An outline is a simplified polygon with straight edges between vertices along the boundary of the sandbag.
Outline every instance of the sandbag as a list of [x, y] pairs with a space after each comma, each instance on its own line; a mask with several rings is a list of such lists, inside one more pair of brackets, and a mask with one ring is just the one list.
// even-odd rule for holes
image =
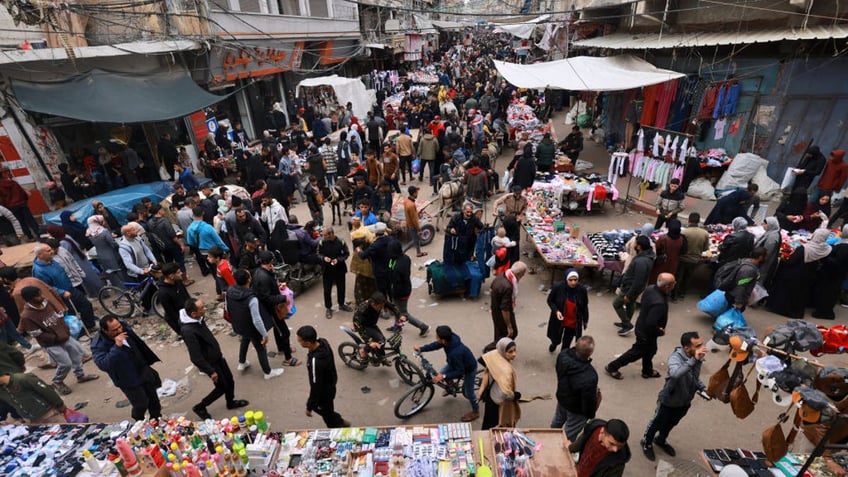
[[728, 168], [716, 184], [715, 188], [720, 190], [747, 187], [748, 182], [752, 179], [761, 167], [767, 167], [768, 161], [755, 154], [749, 153], [740, 153], [736, 155]]
[[715, 189], [709, 181], [708, 179], [702, 177], [696, 179], [691, 182], [687, 191], [687, 195], [704, 200], [711, 201], [716, 201], [715, 193]]

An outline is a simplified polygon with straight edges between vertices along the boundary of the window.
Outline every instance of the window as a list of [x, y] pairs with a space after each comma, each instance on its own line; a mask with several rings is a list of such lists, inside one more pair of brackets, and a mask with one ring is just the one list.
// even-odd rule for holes
[[284, 15], [300, 16], [301, 14], [299, 4], [299, 0], [278, 0], [279, 9], [281, 14]]
[[310, 15], [314, 17], [329, 17], [328, 0], [309, 0], [310, 11]]

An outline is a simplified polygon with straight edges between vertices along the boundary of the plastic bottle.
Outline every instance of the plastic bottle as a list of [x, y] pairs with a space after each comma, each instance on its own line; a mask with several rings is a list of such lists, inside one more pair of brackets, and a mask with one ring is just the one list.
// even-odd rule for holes
[[252, 411], [246, 411], [244, 415], [246, 422], [248, 427], [254, 425], [255, 421], [254, 420], [254, 412]]
[[261, 411], [256, 411], [254, 414], [254, 420], [260, 432], [265, 433], [268, 429], [268, 425], [265, 419], [264, 413]]
[[109, 455], [109, 458], [117, 470], [121, 477], [127, 477], [129, 474], [125, 466], [122, 458], [117, 453]]
[[94, 457], [90, 451], [84, 450], [82, 454], [90, 471], [95, 474], [102, 473], [102, 468], [100, 462]]
[[137, 458], [128, 443], [124, 438], [118, 438], [116, 441], [116, 446], [121, 457], [123, 459], [126, 470], [130, 476], [138, 476], [142, 474], [142, 470]]

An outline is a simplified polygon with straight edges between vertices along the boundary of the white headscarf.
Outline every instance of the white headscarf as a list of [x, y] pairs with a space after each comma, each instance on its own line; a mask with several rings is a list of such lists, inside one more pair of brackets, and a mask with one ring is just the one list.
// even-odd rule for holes
[[832, 247], [826, 243], [826, 242], [831, 232], [827, 229], [818, 229], [813, 232], [811, 239], [804, 245], [804, 262], [808, 263], [819, 260], [827, 256], [831, 251]]
[[104, 231], [109, 230], [104, 226], [106, 225], [105, 218], [101, 215], [94, 215], [87, 218], [88, 227], [85, 235], [88, 237], [95, 237], [100, 235]]
[[755, 246], [763, 246], [772, 240], [779, 244], [781, 240], [781, 230], [778, 219], [774, 216], [766, 217], [767, 231], [756, 241]]
[[748, 224], [747, 220], [743, 217], [737, 217], [733, 219], [732, 224], [733, 232], [737, 232], [740, 231], [745, 230]]

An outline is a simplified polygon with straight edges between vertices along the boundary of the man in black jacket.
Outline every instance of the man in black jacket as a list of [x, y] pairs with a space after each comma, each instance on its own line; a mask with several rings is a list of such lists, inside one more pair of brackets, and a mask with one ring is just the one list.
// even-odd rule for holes
[[249, 272], [243, 269], [238, 269], [233, 274], [236, 283], [228, 289], [225, 298], [226, 308], [230, 315], [233, 329], [241, 338], [237, 370], [241, 371], [246, 370], [250, 365], [246, 358], [248, 345], [252, 344], [256, 351], [266, 381], [282, 374], [284, 370], [281, 368], [271, 369], [265, 347], [268, 341], [267, 335], [273, 319], [260, 305], [255, 293], [250, 287], [251, 281], [251, 276]]
[[213, 193], [213, 189], [211, 183], [205, 183], [201, 188], [201, 192], [205, 198], [198, 202], [203, 211], [203, 220], [211, 225], [214, 225], [214, 218], [218, 213], [218, 199], [221, 199], [221, 196]]
[[580, 453], [580, 458], [576, 466], [577, 475], [595, 477], [621, 477], [624, 473], [626, 463], [631, 459], [631, 453], [627, 441], [629, 437], [629, 430], [627, 424], [617, 418], [606, 421], [599, 419], [595, 419], [587, 423], [583, 431], [574, 442], [569, 445], [569, 453]]
[[175, 263], [167, 263], [162, 266], [162, 277], [159, 284], [158, 300], [164, 311], [164, 319], [166, 322], [179, 337], [182, 334], [180, 321], [180, 312], [190, 295], [183, 283], [183, 279], [178, 265]]
[[668, 317], [668, 297], [675, 285], [675, 277], [669, 273], [661, 273], [657, 280], [657, 284], [648, 287], [645, 291], [642, 298], [640, 313], [635, 326], [636, 341], [629, 350], [607, 365], [604, 370], [615, 379], [621, 380], [622, 376], [618, 369], [641, 358], [642, 362], [642, 377], [646, 379], [661, 377], [660, 373], [653, 368], [652, 359], [657, 351], [657, 339], [665, 334]]
[[591, 356], [594, 350], [594, 339], [587, 335], [578, 338], [574, 347], [561, 351], [557, 358], [556, 366], [557, 380], [557, 389], [556, 393], [557, 403], [556, 410], [551, 424], [551, 428], [564, 428], [567, 437], [570, 441], [574, 441], [582, 430], [588, 420], [594, 419], [599, 402], [598, 375], [591, 363]]
[[296, 366], [301, 363], [292, 356], [290, 340], [290, 331], [284, 319], [279, 319], [275, 307], [286, 302], [286, 297], [281, 294], [273, 270], [274, 254], [268, 251], [264, 251], [259, 253], [259, 266], [254, 273], [252, 287], [259, 301], [260, 306], [271, 319], [277, 352], [285, 354], [283, 364], [289, 366]]
[[346, 242], [336, 237], [333, 227], [326, 227], [323, 232], [323, 239], [319, 242], [317, 251], [319, 259], [323, 265], [323, 281], [324, 301], [327, 319], [331, 319], [333, 315], [331, 295], [333, 286], [336, 285], [338, 306], [340, 311], [352, 312], [353, 310], [345, 301], [345, 276], [347, 272], [346, 261], [350, 254]]
[[214, 389], [196, 405], [191, 408], [201, 419], [212, 419], [206, 408], [223, 395], [226, 400], [226, 408], [232, 410], [250, 405], [248, 401], [235, 399], [234, 392], [235, 385], [232, 373], [221, 351], [219, 343], [205, 322], [205, 307], [202, 301], [196, 298], [188, 298], [184, 303], [184, 309], [180, 310], [180, 320], [183, 338], [189, 353], [191, 362], [212, 380]]
[[372, 264], [376, 282], [377, 290], [386, 296], [391, 296], [391, 289], [389, 281], [389, 247], [396, 239], [386, 234], [387, 225], [383, 222], [379, 222], [372, 227], [377, 237], [371, 245], [367, 249], [363, 250], [357, 248], [356, 251], [360, 259], [370, 259]]
[[148, 222], [151, 235], [156, 235], [160, 241], [165, 245], [161, 252], [163, 256], [164, 262], [176, 262], [179, 266], [183, 282], [185, 286], [189, 286], [194, 283], [194, 280], [189, 280], [186, 274], [185, 260], [183, 249], [183, 244], [177, 236], [172, 223], [165, 216], [165, 209], [159, 204], [151, 204], [150, 211], [152, 217]]
[[641, 235], [636, 238], [635, 247], [638, 252], [622, 275], [621, 284], [612, 303], [614, 309], [621, 322], [613, 323], [620, 328], [618, 334], [625, 337], [635, 329], [631, 323], [636, 306], [636, 301], [640, 294], [644, 291], [647, 284], [654, 264], [655, 256], [649, 236]]
[[311, 417], [313, 412], [321, 415], [327, 427], [332, 428], [349, 427], [350, 423], [344, 420], [334, 409], [334, 400], [336, 393], [337, 376], [332, 349], [326, 339], [318, 337], [314, 327], [307, 325], [299, 328], [296, 333], [298, 343], [304, 348], [308, 350], [307, 359], [307, 367], [310, 390], [305, 412], [306, 416]]

